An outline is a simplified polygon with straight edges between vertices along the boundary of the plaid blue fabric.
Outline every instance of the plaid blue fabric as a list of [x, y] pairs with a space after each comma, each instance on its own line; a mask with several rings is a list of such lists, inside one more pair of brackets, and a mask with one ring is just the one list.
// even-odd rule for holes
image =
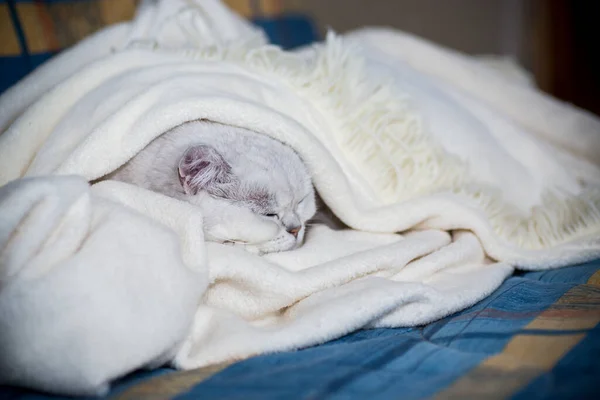
[[[517, 274], [508, 279], [495, 293], [469, 309], [423, 327], [408, 329], [381, 329], [360, 331], [323, 345], [297, 351], [255, 357], [232, 365], [192, 371], [175, 372], [165, 369], [135, 374], [120, 381], [109, 397], [117, 399], [245, 399], [367, 399], [477, 398], [482, 397], [528, 399], [600, 398], [600, 387], [597, 383], [600, 372], [600, 260], [557, 270]], [[49, 400], [51, 398], [16, 389], [0, 390], [0, 398], [27, 400]]]

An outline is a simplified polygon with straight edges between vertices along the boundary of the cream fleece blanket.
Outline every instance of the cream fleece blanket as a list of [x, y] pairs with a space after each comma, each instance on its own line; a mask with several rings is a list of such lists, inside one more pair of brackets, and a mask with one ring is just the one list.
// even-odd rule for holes
[[[169, 362], [179, 368], [191, 368], [324, 342], [360, 328], [411, 326], [428, 323], [474, 304], [495, 290], [514, 268], [535, 269], [558, 267], [600, 256], [599, 168], [600, 122], [595, 116], [557, 101], [475, 59], [445, 50], [400, 32], [370, 29], [339, 37], [329, 35], [326, 42], [291, 54], [265, 44], [264, 36], [215, 0], [144, 1], [133, 22], [108, 28], [48, 62], [0, 97], [0, 300], [0, 383], [23, 385], [59, 393], [96, 394], [107, 391], [110, 381], [135, 369]], [[159, 135], [181, 123], [201, 118], [245, 127], [281, 140], [296, 150], [309, 167], [317, 190], [334, 213], [353, 229], [335, 232], [322, 225], [309, 228], [305, 245], [298, 250], [261, 257], [203, 240], [201, 214], [192, 205], [121, 183], [101, 180]], [[253, 227], [241, 226], [237, 238]]]

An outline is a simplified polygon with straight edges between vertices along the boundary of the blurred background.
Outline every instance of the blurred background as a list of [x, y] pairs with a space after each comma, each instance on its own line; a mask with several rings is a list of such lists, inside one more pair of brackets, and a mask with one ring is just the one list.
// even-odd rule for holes
[[[594, 55], [600, 35], [595, 19], [600, 15], [600, 0], [224, 0], [227, 4], [265, 29], [273, 42], [287, 48], [291, 48], [321, 39], [329, 27], [341, 33], [367, 25], [389, 26], [413, 33], [448, 47], [471, 54], [507, 57], [515, 61], [528, 70], [539, 87], [557, 97], [600, 114], [600, 73], [600, 58]], [[48, 58], [104, 26], [131, 18], [138, 0], [0, 0], [0, 93]]]

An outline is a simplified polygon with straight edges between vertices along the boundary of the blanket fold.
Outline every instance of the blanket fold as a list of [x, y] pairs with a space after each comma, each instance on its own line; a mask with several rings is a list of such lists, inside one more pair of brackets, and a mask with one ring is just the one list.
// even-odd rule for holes
[[[599, 118], [550, 98], [529, 85], [502, 75], [475, 59], [446, 50], [399, 32], [370, 29], [339, 36], [330, 33], [324, 43], [290, 53], [267, 44], [264, 35], [216, 0], [143, 1], [132, 22], [107, 29], [53, 59], [0, 97], [0, 354], [0, 384], [15, 384], [66, 394], [103, 393], [113, 379], [144, 366], [168, 362], [179, 368], [192, 368], [321, 343], [361, 328], [413, 326], [428, 323], [470, 306], [495, 290], [514, 269], [548, 269], [600, 257], [600, 153]], [[204, 119], [246, 128], [272, 137], [292, 147], [306, 163], [317, 191], [331, 210], [352, 229], [338, 231], [319, 225], [309, 228], [303, 247], [289, 252], [257, 256], [226, 245], [204, 241], [201, 212], [193, 205], [105, 178], [161, 134], [185, 122]]]
[[73, 176], [53, 176], [41, 178], [27, 178], [7, 184], [0, 189], [2, 272], [0, 279], [0, 379], [3, 384], [19, 384], [53, 392], [80, 395], [102, 394], [107, 391], [109, 381], [148, 363], [163, 363], [171, 358], [191, 325], [194, 311], [207, 282], [205, 271], [199, 268], [197, 259], [187, 266], [182, 259], [182, 246], [173, 231], [120, 205], [93, 195], [85, 179]]

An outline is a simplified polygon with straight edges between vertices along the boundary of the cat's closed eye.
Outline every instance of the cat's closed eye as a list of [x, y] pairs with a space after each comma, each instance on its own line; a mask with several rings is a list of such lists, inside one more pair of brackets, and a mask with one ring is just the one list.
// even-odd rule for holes
[[304, 204], [302, 203], [306, 203], [304, 202], [309, 199], [311, 195], [309, 194], [308, 194], [302, 198], [298, 203], [298, 206]]
[[271, 218], [275, 218], [279, 216], [276, 214], [262, 214], [265, 216]]

